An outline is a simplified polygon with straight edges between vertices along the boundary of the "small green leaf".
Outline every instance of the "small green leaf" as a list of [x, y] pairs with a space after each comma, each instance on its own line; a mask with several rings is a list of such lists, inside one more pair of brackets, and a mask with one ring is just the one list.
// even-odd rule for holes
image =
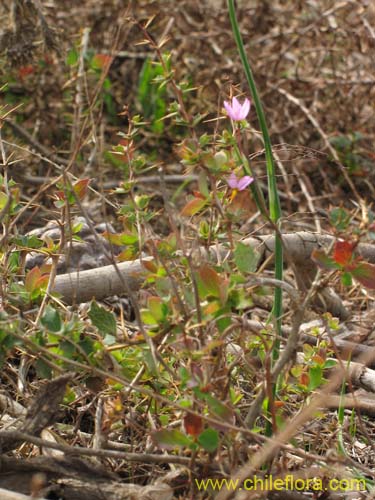
[[168, 311], [166, 304], [164, 304], [161, 298], [156, 296], [153, 296], [148, 298], [147, 303], [149, 309], [152, 315], [155, 319], [157, 323], [159, 323], [163, 322], [166, 318]]
[[259, 259], [259, 255], [252, 247], [241, 242], [237, 242], [234, 252], [234, 260], [237, 267], [240, 272], [245, 273], [252, 273], [256, 271]]
[[209, 196], [209, 189], [207, 179], [207, 175], [205, 171], [203, 170], [201, 170], [198, 179], [198, 184], [200, 193], [206, 198], [210, 197]]
[[67, 65], [72, 66], [73, 66], [78, 62], [79, 56], [79, 55], [76, 49], [74, 48], [73, 48], [69, 50], [66, 60]]
[[218, 399], [209, 394], [205, 394], [204, 397], [208, 405], [211, 412], [217, 417], [228, 423], [233, 423], [233, 416], [234, 418], [233, 410], [226, 405], [225, 405]]
[[105, 335], [105, 336], [103, 341], [104, 345], [108, 346], [116, 344], [117, 340], [116, 339], [113, 335], [109, 334]]
[[220, 151], [219, 151], [214, 154], [214, 160], [218, 169], [220, 170], [224, 170], [224, 168], [228, 161], [227, 153], [223, 150], [222, 150]]
[[141, 318], [143, 323], [150, 326], [157, 326], [158, 324], [158, 322], [151, 312], [147, 309], [141, 309], [140, 314], [141, 312]]
[[325, 360], [324, 367], [322, 368], [326, 369], [331, 368], [337, 365], [339, 363], [336, 360], [332, 359], [328, 359], [326, 362]]
[[115, 336], [117, 331], [116, 322], [114, 314], [108, 311], [104, 308], [99, 306], [95, 301], [92, 301], [88, 315], [92, 322], [103, 336], [109, 334]]
[[128, 233], [122, 232], [124, 233], [111, 233], [107, 231], [106, 231], [102, 233], [103, 237], [112, 244], [118, 246], [128, 245], [132, 245], [138, 242], [138, 238], [139, 239], [137, 234]]
[[62, 325], [62, 323], [61, 318], [59, 312], [54, 309], [51, 305], [47, 305], [47, 306], [43, 315], [40, 320], [43, 326], [47, 328], [50, 332], [55, 333], [61, 331]]
[[329, 216], [330, 224], [340, 231], [344, 231], [348, 226], [351, 220], [351, 215], [346, 212], [347, 211], [342, 208], [334, 208], [329, 212]]
[[351, 286], [352, 284], [352, 277], [350, 273], [346, 272], [344, 272], [341, 277], [341, 281], [344, 286]]
[[8, 195], [2, 192], [0, 192], [0, 210], [4, 209], [8, 201]]
[[355, 279], [360, 283], [367, 288], [371, 289], [375, 289], [375, 265], [365, 262], [359, 262], [355, 267], [350, 269], [350, 272]]
[[51, 379], [52, 377], [52, 370], [51, 366], [46, 363], [42, 360], [41, 359], [37, 359], [34, 365], [36, 372], [38, 377], [47, 379]]
[[164, 429], [152, 433], [152, 439], [157, 445], [163, 449], [174, 449], [177, 447], [189, 447], [194, 443], [191, 439], [180, 431], [176, 429], [168, 430], [170, 429]]
[[322, 384], [323, 380], [323, 372], [322, 367], [318, 366], [314, 366], [309, 369], [309, 379], [310, 377], [308, 389], [310, 390], [314, 390], [318, 388]]
[[211, 428], [209, 428], [205, 430], [198, 436], [198, 443], [207, 451], [211, 453], [215, 451], [217, 449], [219, 442], [219, 433], [215, 430]]

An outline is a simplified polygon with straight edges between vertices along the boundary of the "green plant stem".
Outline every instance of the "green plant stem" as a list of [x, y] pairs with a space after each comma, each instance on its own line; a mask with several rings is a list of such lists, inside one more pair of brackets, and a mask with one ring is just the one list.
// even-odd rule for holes
[[[228, 10], [234, 36], [250, 90], [254, 103], [262, 134], [265, 148], [266, 164], [268, 182], [270, 219], [277, 224], [281, 216], [281, 210], [279, 197], [277, 187], [277, 183], [271, 143], [263, 109], [257, 90], [255, 82], [245, 51], [235, 12], [234, 0], [228, 0]], [[276, 329], [276, 335], [275, 346], [273, 352], [273, 360], [277, 359], [279, 354], [279, 348], [281, 332], [282, 298], [282, 290], [276, 287], [274, 295], [273, 315]], [[281, 239], [279, 235], [275, 233], [275, 279], [283, 280], [283, 251]]]
[[[277, 182], [271, 142], [265, 117], [260, 98], [258, 94], [254, 78], [245, 51], [242, 38], [236, 16], [234, 0], [228, 0], [228, 10], [234, 36], [245, 73], [255, 107], [263, 138], [265, 149], [266, 165], [268, 184], [269, 206], [269, 217], [276, 227], [275, 232], [275, 278], [279, 280], [283, 280], [283, 250], [281, 237], [278, 228], [278, 223], [281, 216], [281, 208], [277, 186]], [[281, 327], [282, 305], [282, 288], [275, 288], [274, 295], [274, 301], [271, 316], [273, 320], [275, 328], [275, 338], [272, 351], [272, 359], [273, 363], [278, 359], [280, 350]], [[275, 418], [275, 409], [273, 404], [270, 399], [268, 402], [268, 414]], [[269, 422], [266, 427], [266, 435], [271, 435], [273, 430]], [[275, 395], [277, 384], [272, 387], [272, 394]], [[264, 214], [264, 207], [258, 207]], [[255, 198], [256, 202], [261, 201]]]

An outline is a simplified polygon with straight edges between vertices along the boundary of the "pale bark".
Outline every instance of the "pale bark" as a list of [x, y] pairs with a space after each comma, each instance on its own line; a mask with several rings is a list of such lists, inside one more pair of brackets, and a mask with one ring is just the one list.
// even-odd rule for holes
[[[70, 304], [90, 301], [93, 297], [98, 300], [109, 296], [126, 294], [126, 290], [137, 291], [144, 281], [147, 271], [141, 261], [152, 260], [152, 256], [141, 259], [74, 273], [60, 275], [56, 277], [53, 291], [59, 294], [65, 303]], [[328, 247], [335, 240], [334, 236], [303, 232], [283, 234], [284, 245], [287, 250], [287, 260], [292, 262], [303, 272], [302, 277], [308, 281], [311, 276], [311, 271], [315, 270], [315, 265], [311, 259], [311, 253], [316, 248]], [[274, 252], [275, 239], [273, 235], [246, 238], [243, 242], [253, 247], [259, 254], [258, 264], [262, 262]], [[375, 263], [375, 246], [368, 244], [360, 244], [357, 249], [359, 255], [369, 262]], [[221, 255], [225, 255], [229, 250], [221, 245], [220, 250]], [[210, 248], [211, 257], [214, 257], [217, 250], [215, 246]], [[205, 250], [201, 250], [199, 254], [204, 254]]]

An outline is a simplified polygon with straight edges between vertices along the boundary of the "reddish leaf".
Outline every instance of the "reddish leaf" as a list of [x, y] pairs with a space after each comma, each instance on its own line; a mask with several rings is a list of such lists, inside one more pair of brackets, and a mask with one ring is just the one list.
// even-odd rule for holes
[[36, 284], [38, 280], [39, 280], [41, 276], [41, 272], [39, 267], [37, 266], [33, 268], [27, 273], [25, 280], [25, 288], [29, 293], [33, 292], [36, 288]]
[[350, 272], [355, 279], [360, 283], [367, 288], [371, 289], [375, 289], [375, 265], [369, 263], [363, 262], [359, 262], [355, 267], [350, 269]]
[[22, 80], [27, 76], [30, 74], [34, 73], [35, 69], [32, 65], [28, 64], [30, 65], [21, 66], [18, 71], [18, 75], [21, 80]]
[[142, 259], [142, 266], [148, 271], [152, 273], [157, 273], [158, 269], [158, 268], [154, 261]]
[[83, 199], [87, 191], [88, 183], [89, 185], [90, 180], [89, 178], [85, 178], [85, 179], [78, 180], [73, 186], [74, 191], [80, 201], [81, 200]]
[[65, 195], [64, 191], [60, 190], [61, 191], [55, 191], [55, 196], [60, 200], [65, 200]]
[[202, 290], [204, 296], [210, 295], [214, 297], [220, 298], [221, 294], [221, 287], [224, 281], [216, 271], [212, 267], [205, 265], [200, 268], [198, 272], [201, 283], [203, 285]]
[[333, 256], [333, 260], [338, 264], [345, 266], [349, 265], [352, 261], [353, 257], [353, 251], [356, 245], [355, 243], [343, 240], [339, 240], [334, 244]]
[[133, 246], [129, 246], [119, 254], [117, 255], [117, 259], [119, 262], [123, 262], [135, 260], [139, 255], [139, 251], [134, 247]]
[[40, 267], [40, 271], [42, 275], [49, 275], [51, 271], [52, 267], [52, 265], [51, 264], [47, 264], [45, 263]]
[[108, 64], [108, 66], [112, 63], [113, 57], [109, 55], [105, 54], [96, 54], [93, 58], [92, 62], [95, 67], [99, 69], [104, 69]]
[[203, 428], [203, 422], [202, 418], [191, 413], [187, 413], [184, 418], [184, 426], [186, 433], [196, 438], [202, 432]]
[[35, 289], [38, 290], [44, 289], [47, 287], [49, 279], [49, 276], [47, 275], [42, 275], [36, 280], [35, 285]]
[[37, 290], [45, 289], [48, 284], [49, 278], [49, 270], [47, 269], [48, 274], [46, 274], [46, 268], [42, 274], [40, 267], [36, 266], [27, 273], [25, 280], [25, 288], [29, 293], [33, 293]]
[[188, 202], [183, 208], [181, 211], [181, 215], [184, 216], [192, 216], [196, 214], [207, 204], [207, 200], [206, 199], [198, 198], [194, 198]]
[[304, 386], [306, 387], [308, 386], [310, 382], [310, 378], [308, 374], [304, 372], [300, 375], [299, 379], [299, 383]]
[[320, 267], [324, 269], [332, 270], [335, 269], [340, 269], [343, 267], [337, 263], [323, 251], [321, 250], [314, 249], [311, 255], [311, 259]]
[[194, 198], [198, 198], [201, 199], [206, 200], [206, 196], [204, 196], [201, 192], [197, 191], [196, 192], [194, 189], [193, 194], [196, 197]]
[[277, 401], [274, 401], [274, 407], [277, 408], [281, 408], [285, 407], [285, 402], [279, 400], [275, 400]]
[[134, 156], [135, 148], [133, 140], [128, 139], [126, 138], [122, 138], [112, 152], [112, 154], [114, 154], [123, 161], [127, 163], [127, 162], [132, 160]]

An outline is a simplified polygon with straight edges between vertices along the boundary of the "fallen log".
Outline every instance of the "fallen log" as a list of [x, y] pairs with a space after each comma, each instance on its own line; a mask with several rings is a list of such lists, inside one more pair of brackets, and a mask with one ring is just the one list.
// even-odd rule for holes
[[[147, 271], [141, 262], [152, 261], [153, 257], [145, 257], [136, 260], [124, 262], [79, 272], [57, 275], [52, 292], [58, 293], [64, 303], [71, 304], [89, 301], [93, 298], [99, 300], [110, 296], [124, 294], [127, 290], [138, 291], [144, 280]], [[305, 275], [310, 273], [316, 266], [310, 258], [312, 251], [316, 248], [327, 247], [335, 241], [334, 236], [305, 232], [283, 234], [284, 245], [289, 261], [291, 261], [299, 268], [306, 271]], [[274, 253], [275, 238], [272, 234], [243, 239], [242, 242], [251, 246], [258, 253], [258, 266]], [[359, 244], [356, 251], [367, 262], [375, 263], [375, 246], [368, 244]], [[222, 245], [219, 250], [222, 256], [229, 252], [229, 248]], [[215, 257], [218, 248], [215, 246], [210, 248], [211, 259]], [[208, 258], [207, 253], [204, 249], [200, 249], [199, 253]]]

